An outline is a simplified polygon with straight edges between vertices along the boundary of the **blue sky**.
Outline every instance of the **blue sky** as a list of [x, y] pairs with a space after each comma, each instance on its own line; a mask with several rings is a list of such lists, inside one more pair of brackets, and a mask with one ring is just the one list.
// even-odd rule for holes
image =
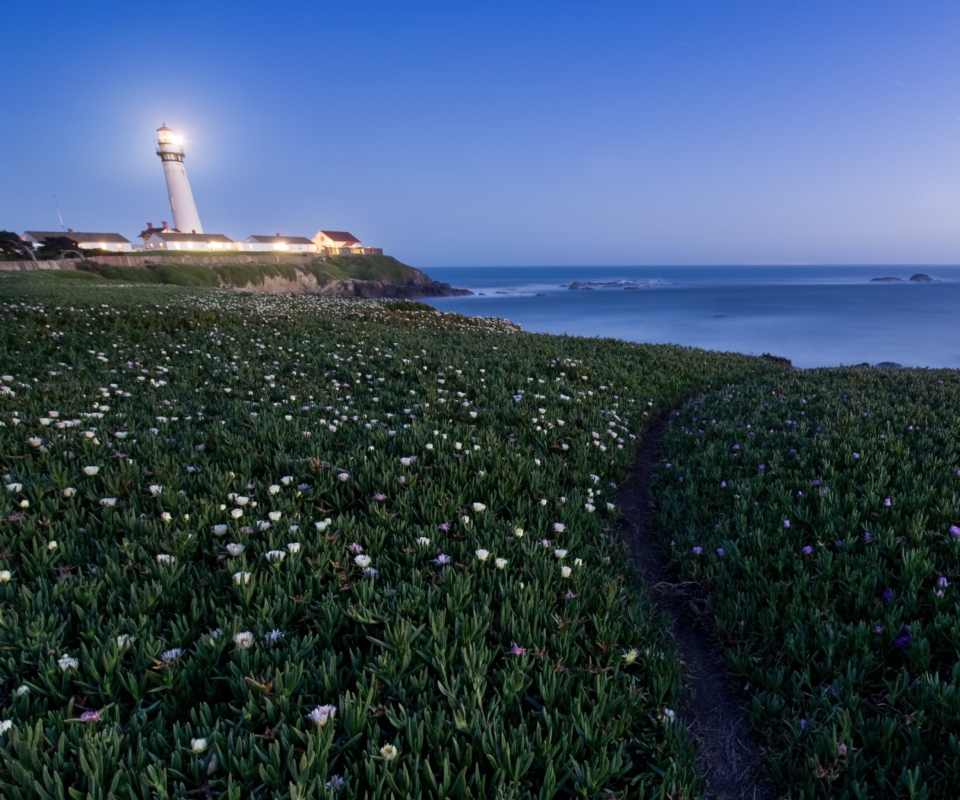
[[185, 136], [188, 172], [205, 230], [239, 238], [255, 233], [313, 234], [319, 228], [344, 229], [416, 266], [565, 264], [960, 263], [960, 4], [953, 2], [722, 0], [635, 2], [247, 2], [77, 3], [12, 0], [6, 4], [0, 66], [7, 103], [0, 135], [0, 229], [56, 229], [54, 194], [73, 229], [118, 231], [132, 238], [147, 223], [170, 219], [160, 159], [154, 154], [155, 130], [163, 121]]

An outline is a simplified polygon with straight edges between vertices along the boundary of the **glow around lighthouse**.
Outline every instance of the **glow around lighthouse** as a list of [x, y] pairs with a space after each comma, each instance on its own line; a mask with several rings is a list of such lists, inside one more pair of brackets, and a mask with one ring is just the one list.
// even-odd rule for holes
[[203, 233], [202, 227], [185, 170], [183, 140], [164, 124], [158, 130], [158, 145], [157, 154], [162, 160], [175, 229], [183, 233]]

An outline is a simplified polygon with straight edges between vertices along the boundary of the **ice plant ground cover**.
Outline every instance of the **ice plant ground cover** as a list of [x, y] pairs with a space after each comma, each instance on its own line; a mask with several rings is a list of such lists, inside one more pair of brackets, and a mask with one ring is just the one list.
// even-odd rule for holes
[[615, 491], [650, 420], [708, 385], [726, 385], [772, 369], [760, 360], [682, 348], [523, 334], [507, 323], [439, 314], [415, 304], [362, 302], [0, 278], [0, 793], [4, 798], [210, 797], [225, 798], [388, 797], [697, 797], [703, 790], [693, 766], [694, 747], [675, 713], [681, 689], [681, 665], [643, 595], [616, 529]]
[[662, 529], [673, 558], [689, 579], [702, 582], [719, 634], [729, 647], [729, 662], [752, 700], [752, 717], [771, 742], [766, 772], [796, 798], [960, 797], [960, 378], [956, 371], [887, 371], [851, 369], [814, 371], [765, 378], [709, 394], [686, 407], [671, 423], [657, 480]]

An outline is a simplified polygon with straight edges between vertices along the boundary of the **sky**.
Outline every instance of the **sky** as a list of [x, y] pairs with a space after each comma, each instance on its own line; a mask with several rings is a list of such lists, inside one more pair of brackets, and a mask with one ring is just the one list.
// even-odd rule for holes
[[252, 234], [312, 235], [319, 229], [345, 230], [415, 266], [765, 264], [960, 264], [960, 2], [867, 0], [478, 1], [222, 2], [58, 2], [5, 0], [0, 74], [6, 100], [0, 137], [0, 230], [58, 230], [57, 200], [66, 225], [76, 230], [119, 232], [131, 239], [147, 224], [171, 219], [160, 159], [155, 155], [155, 130], [164, 122], [185, 138], [186, 166], [204, 229], [240, 240]]

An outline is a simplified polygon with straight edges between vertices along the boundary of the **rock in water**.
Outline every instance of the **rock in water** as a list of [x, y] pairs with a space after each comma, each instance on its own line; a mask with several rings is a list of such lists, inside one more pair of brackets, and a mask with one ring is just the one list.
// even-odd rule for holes
[[880, 277], [871, 279], [871, 282], [883, 282], [887, 283], [898, 282], [903, 282], [902, 278], [886, 276], [888, 277]]
[[923, 283], [927, 283], [938, 282], [930, 276], [922, 273], [917, 273], [909, 278], [909, 281], [914, 282]]

